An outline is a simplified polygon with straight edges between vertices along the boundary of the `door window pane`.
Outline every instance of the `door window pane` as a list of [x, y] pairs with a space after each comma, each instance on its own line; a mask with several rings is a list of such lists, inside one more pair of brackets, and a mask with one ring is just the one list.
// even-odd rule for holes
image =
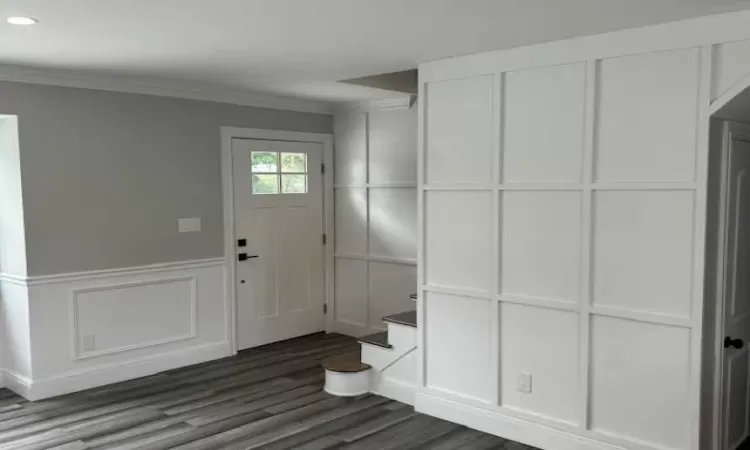
[[252, 172], [271, 173], [278, 171], [278, 154], [274, 152], [252, 152], [251, 156], [252, 164]]
[[252, 174], [252, 190], [253, 194], [277, 194], [279, 191], [279, 182], [278, 175], [274, 174]]
[[306, 173], [307, 169], [306, 153], [281, 153], [281, 172]]
[[302, 174], [283, 174], [281, 181], [282, 193], [307, 193], [307, 176]]

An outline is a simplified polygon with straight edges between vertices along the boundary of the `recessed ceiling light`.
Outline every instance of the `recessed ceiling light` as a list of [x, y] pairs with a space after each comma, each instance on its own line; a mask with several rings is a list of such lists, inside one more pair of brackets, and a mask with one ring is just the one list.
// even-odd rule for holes
[[38, 21], [38, 20], [30, 17], [18, 16], [7, 17], [7, 21], [9, 24], [18, 25], [33, 25], [39, 22]]

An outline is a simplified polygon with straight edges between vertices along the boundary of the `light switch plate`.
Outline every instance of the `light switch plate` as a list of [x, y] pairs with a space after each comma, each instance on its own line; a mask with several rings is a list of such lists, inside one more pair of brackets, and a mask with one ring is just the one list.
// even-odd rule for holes
[[532, 391], [532, 375], [528, 373], [519, 373], [517, 379], [517, 391], [523, 393], [530, 394]]
[[178, 230], [180, 233], [191, 232], [200, 232], [202, 224], [201, 223], [201, 218], [179, 218], [178, 221]]

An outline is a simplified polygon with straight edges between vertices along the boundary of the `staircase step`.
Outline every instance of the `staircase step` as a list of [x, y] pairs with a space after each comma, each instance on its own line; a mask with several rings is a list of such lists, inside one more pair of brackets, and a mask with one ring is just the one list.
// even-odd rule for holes
[[324, 359], [322, 363], [323, 368], [329, 371], [344, 373], [353, 373], [365, 371], [371, 368], [371, 366], [361, 362], [361, 352], [359, 350], [345, 353], [332, 356]]
[[380, 347], [389, 349], [393, 347], [388, 343], [388, 333], [385, 331], [373, 334], [358, 338], [359, 342], [364, 343], [375, 345]]
[[417, 311], [409, 311], [401, 313], [383, 317], [383, 321], [413, 327], [417, 328]]

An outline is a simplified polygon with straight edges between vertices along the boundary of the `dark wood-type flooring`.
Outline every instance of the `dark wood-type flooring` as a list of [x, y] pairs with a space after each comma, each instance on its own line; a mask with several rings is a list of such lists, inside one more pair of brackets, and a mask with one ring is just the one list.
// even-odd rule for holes
[[333, 397], [322, 391], [324, 375], [319, 363], [324, 357], [358, 349], [355, 339], [342, 336], [317, 334], [242, 352], [234, 357], [179, 369], [139, 379], [36, 402], [28, 402], [7, 390], [0, 390], [0, 449], [45, 449], [68, 450], [91, 449], [222, 449], [226, 450], [239, 449], [362, 449], [382, 450], [389, 449], [506, 449], [521, 450], [527, 447], [441, 420], [417, 413], [409, 406], [373, 395], [350, 398]]

